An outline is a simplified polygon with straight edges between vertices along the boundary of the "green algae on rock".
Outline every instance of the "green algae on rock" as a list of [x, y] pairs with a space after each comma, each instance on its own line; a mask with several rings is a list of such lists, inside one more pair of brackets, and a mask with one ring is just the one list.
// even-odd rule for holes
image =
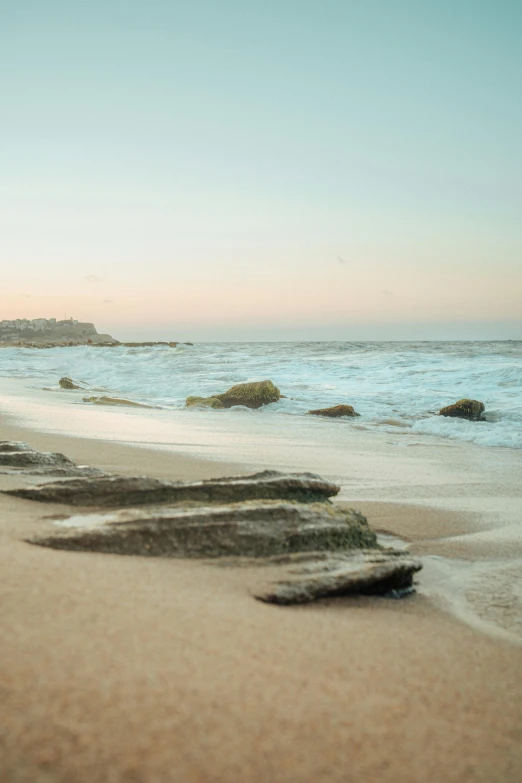
[[321, 409], [317, 409], [308, 411], [309, 415], [325, 416], [334, 418], [341, 417], [356, 417], [360, 415], [354, 409], [351, 405], [341, 404], [338, 405]]
[[235, 385], [225, 392], [221, 394], [215, 395], [222, 403], [225, 408], [241, 405], [251, 408], [256, 409], [279, 400], [281, 396], [280, 390], [269, 379], [264, 381], [243, 383]]
[[62, 377], [59, 381], [59, 386], [63, 389], [73, 390], [74, 389], [80, 389], [80, 386], [74, 383], [74, 382], [71, 378], [67, 377]]
[[186, 407], [203, 407], [215, 409], [221, 408], [222, 410], [224, 406], [220, 399], [216, 397], [209, 397], [205, 398], [197, 396], [189, 396], [186, 400]]
[[476, 400], [464, 398], [451, 405], [444, 407], [439, 411], [439, 415], [450, 417], [454, 417], [461, 418], [473, 421], [485, 421], [484, 415], [482, 415], [485, 409], [484, 403]]
[[233, 386], [225, 392], [220, 394], [215, 394], [209, 397], [189, 396], [186, 401], [186, 407], [192, 407], [201, 406], [213, 408], [230, 408], [236, 406], [245, 406], [253, 409], [257, 409], [261, 407], [278, 401], [282, 396], [279, 389], [269, 379], [264, 381], [243, 383], [237, 384]]

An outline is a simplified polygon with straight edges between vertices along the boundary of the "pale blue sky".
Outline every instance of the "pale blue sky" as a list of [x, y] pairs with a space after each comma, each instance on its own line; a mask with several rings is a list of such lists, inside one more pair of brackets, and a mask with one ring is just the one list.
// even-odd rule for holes
[[431, 336], [522, 337], [522, 2], [406, 2], [401, 0], [297, 2], [147, 2], [0, 1], [0, 162], [0, 246], [3, 284], [0, 293], [0, 315], [57, 316], [65, 310], [122, 336], [146, 335], [238, 339], [324, 336], [328, 339]]

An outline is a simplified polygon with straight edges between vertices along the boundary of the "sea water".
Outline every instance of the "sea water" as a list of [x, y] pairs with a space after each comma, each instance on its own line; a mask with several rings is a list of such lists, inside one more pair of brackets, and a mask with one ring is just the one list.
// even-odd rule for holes
[[[402, 427], [422, 439], [447, 438], [474, 442], [484, 447], [522, 448], [522, 341], [484, 342], [353, 342], [203, 343], [191, 345], [105, 348], [85, 346], [50, 349], [3, 348], [0, 352], [0, 376], [30, 380], [42, 388], [57, 389], [59, 377], [68, 376], [83, 383], [89, 393], [121, 397], [165, 409], [184, 409], [186, 396], [194, 395], [206, 396], [222, 392], [235, 383], [271, 379], [286, 397], [252, 415], [263, 416], [267, 427], [284, 430], [286, 417], [301, 417], [311, 409], [340, 404], [352, 404], [361, 418], [339, 420], [339, 426], [398, 432]], [[481, 400], [486, 405], [485, 422], [472, 422], [438, 416], [439, 408], [466, 397]], [[191, 411], [190, 416], [224, 416], [229, 411]]]

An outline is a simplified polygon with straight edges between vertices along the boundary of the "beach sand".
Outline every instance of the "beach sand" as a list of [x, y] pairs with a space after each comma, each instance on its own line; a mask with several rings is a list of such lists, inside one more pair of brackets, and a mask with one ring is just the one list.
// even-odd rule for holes
[[[5, 783], [321, 783], [376, 782], [515, 783], [522, 779], [522, 649], [513, 638], [492, 635], [461, 621], [430, 593], [429, 585], [443, 578], [436, 565], [442, 547], [457, 548], [452, 554], [475, 566], [475, 553], [487, 549], [471, 514], [412, 504], [356, 501], [374, 527], [409, 540], [411, 549], [427, 556], [427, 566], [419, 577], [421, 592], [401, 601], [379, 598], [336, 598], [301, 607], [278, 607], [257, 602], [249, 595], [256, 569], [222, 567], [195, 562], [58, 551], [30, 545], [24, 540], [49, 525], [48, 515], [68, 512], [63, 506], [44, 506], [14, 497], [0, 496], [0, 782]], [[69, 437], [24, 428], [0, 418], [0, 439], [24, 440], [36, 449], [61, 451], [79, 461], [117, 472], [186, 479], [245, 472], [248, 467], [94, 439]], [[479, 537], [479, 543], [443, 543], [454, 535]], [[13, 484], [13, 476], [0, 475], [0, 488]]]

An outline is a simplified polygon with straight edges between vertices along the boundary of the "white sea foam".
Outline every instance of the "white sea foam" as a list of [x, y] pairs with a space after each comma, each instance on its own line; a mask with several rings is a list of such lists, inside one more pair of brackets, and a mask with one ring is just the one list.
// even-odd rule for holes
[[[282, 415], [301, 415], [310, 409], [341, 403], [352, 404], [361, 415], [361, 419], [338, 422], [339, 426], [375, 428], [396, 434], [413, 430], [420, 437], [439, 437], [470, 441], [486, 447], [522, 448], [522, 341], [503, 342], [315, 343], [268, 343], [198, 344], [191, 346], [140, 348], [97, 348], [89, 346], [41, 350], [7, 348], [0, 350], [0, 375], [5, 377], [34, 378], [43, 386], [56, 388], [59, 377], [66, 375], [84, 382], [92, 389], [146, 403], [174, 409], [184, 407], [185, 398], [192, 394], [207, 395], [224, 390], [234, 383], [271, 378], [287, 397], [269, 408], [254, 412], [278, 428], [283, 424]], [[441, 407], [464, 397], [479, 399], [486, 403], [487, 421], [478, 423], [440, 417], [435, 415]], [[191, 411], [192, 416], [204, 416], [203, 412]]]

